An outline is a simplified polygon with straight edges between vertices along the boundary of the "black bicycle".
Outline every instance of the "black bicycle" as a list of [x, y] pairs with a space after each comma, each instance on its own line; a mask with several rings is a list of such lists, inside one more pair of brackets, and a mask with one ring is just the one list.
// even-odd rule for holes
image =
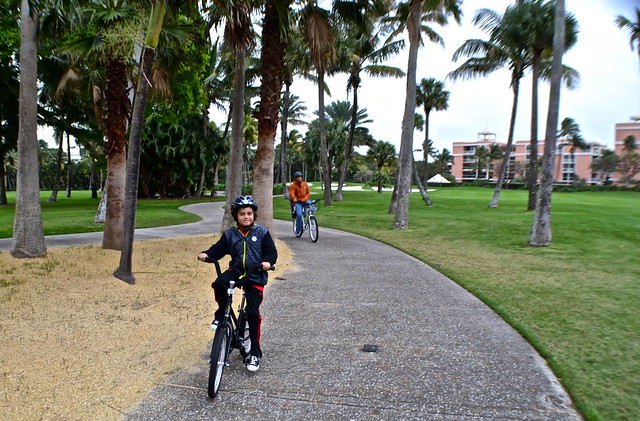
[[318, 208], [314, 205], [321, 199], [314, 199], [309, 202], [309, 204], [303, 204], [303, 227], [301, 231], [297, 231], [295, 214], [293, 211], [292, 213], [294, 217], [293, 222], [293, 231], [296, 237], [300, 238], [304, 232], [304, 231], [308, 231], [310, 238], [312, 242], [317, 242], [318, 238], [319, 230], [317, 220], [314, 213]]
[[[237, 317], [232, 307], [232, 300], [235, 293], [235, 288], [242, 288], [246, 283], [250, 274], [257, 270], [260, 270], [261, 266], [259, 265], [246, 272], [248, 273], [238, 281], [231, 281], [227, 290], [228, 296], [227, 305], [225, 310], [224, 319], [219, 323], [215, 333], [210, 356], [210, 368], [208, 384], [208, 396], [213, 399], [218, 393], [220, 386], [224, 368], [229, 365], [229, 356], [233, 349], [238, 349], [244, 361], [249, 355], [251, 348], [251, 344], [248, 327], [248, 322], [246, 310], [246, 297], [243, 289], [242, 299], [237, 311], [238, 311]], [[218, 261], [207, 259], [206, 262], [214, 263], [218, 277], [222, 274]], [[275, 270], [274, 265], [269, 270]]]

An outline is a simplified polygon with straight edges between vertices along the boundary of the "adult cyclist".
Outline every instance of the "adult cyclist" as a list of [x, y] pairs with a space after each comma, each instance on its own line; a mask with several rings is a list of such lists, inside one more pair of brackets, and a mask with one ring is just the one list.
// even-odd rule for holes
[[303, 227], [303, 217], [304, 207], [309, 204], [310, 190], [309, 185], [303, 180], [303, 176], [301, 172], [295, 172], [293, 176], [294, 180], [289, 187], [289, 197], [295, 212], [296, 222], [296, 233], [300, 234]]

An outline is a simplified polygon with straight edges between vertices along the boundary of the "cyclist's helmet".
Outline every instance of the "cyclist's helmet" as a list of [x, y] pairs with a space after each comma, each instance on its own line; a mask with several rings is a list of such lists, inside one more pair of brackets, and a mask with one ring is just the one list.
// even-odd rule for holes
[[258, 209], [258, 206], [252, 196], [241, 196], [237, 197], [231, 205], [231, 213], [234, 219], [237, 223], [237, 214], [240, 209], [246, 207], [251, 207], [255, 213]]
[[300, 172], [298, 171], [294, 173], [293, 176], [294, 179], [298, 177], [302, 177], [304, 175]]

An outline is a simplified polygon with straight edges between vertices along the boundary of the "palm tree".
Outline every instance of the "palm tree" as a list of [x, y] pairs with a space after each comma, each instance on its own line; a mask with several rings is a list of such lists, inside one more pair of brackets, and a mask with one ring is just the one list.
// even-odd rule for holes
[[232, 106], [231, 110], [232, 116], [232, 137], [226, 176], [226, 203], [225, 210], [221, 225], [221, 232], [225, 231], [234, 224], [231, 212], [231, 203], [242, 193], [243, 141], [243, 132], [245, 105], [245, 61], [248, 47], [253, 44], [254, 36], [250, 19], [250, 11], [246, 2], [216, 2], [217, 7], [223, 4], [226, 8], [211, 7], [209, 21], [214, 22], [226, 19], [224, 40], [235, 55], [235, 62]]
[[130, 284], [135, 284], [135, 278], [132, 272], [132, 259], [137, 201], [142, 129], [144, 121], [144, 114], [152, 73], [152, 69], [155, 59], [155, 53], [160, 35], [164, 22], [167, 4], [167, 0], [156, 0], [152, 5], [140, 65], [140, 72], [138, 79], [129, 140], [127, 162], [127, 174], [125, 186], [123, 229], [123, 236], [119, 268], [114, 272], [114, 276]]
[[[485, 146], [481, 146], [477, 148], [476, 147], [474, 155], [475, 161], [474, 167], [476, 171], [476, 180], [479, 180], [482, 174], [482, 171], [486, 169], [489, 160], [488, 157], [489, 154], [487, 149]], [[488, 173], [487, 176], [488, 179]]]
[[450, 165], [453, 161], [453, 157], [448, 149], [444, 148], [440, 153], [436, 155], [434, 163], [436, 169], [436, 173], [441, 175], [450, 174]]
[[381, 64], [384, 60], [398, 53], [403, 43], [402, 41], [382, 41], [382, 26], [379, 21], [388, 11], [388, 5], [381, 1], [371, 2], [335, 1], [334, 5], [338, 13], [347, 23], [342, 29], [342, 34], [346, 41], [347, 57], [349, 78], [347, 84], [347, 92], [353, 91], [352, 112], [349, 130], [349, 135], [345, 150], [345, 156], [339, 168], [338, 175], [338, 185], [335, 197], [335, 201], [341, 201], [343, 187], [353, 152], [355, 134], [359, 109], [358, 96], [362, 73], [378, 77], [401, 77], [405, 75], [401, 69]]
[[275, 139], [278, 123], [279, 107], [284, 75], [284, 54], [286, 42], [281, 36], [281, 31], [289, 26], [288, 20], [290, 0], [267, 0], [264, 5], [264, 17], [262, 39], [261, 72], [262, 82], [260, 90], [260, 104], [255, 115], [258, 121], [258, 147], [256, 153], [254, 172], [253, 194], [260, 205], [258, 220], [269, 230], [273, 230], [273, 206], [272, 202], [273, 188], [273, 170], [275, 155]]
[[383, 179], [382, 172], [383, 167], [392, 163], [396, 157], [396, 153], [395, 146], [389, 142], [383, 141], [377, 141], [373, 147], [368, 150], [366, 156], [376, 166], [378, 174], [377, 181], [378, 193], [382, 194], [382, 183]]
[[593, 171], [599, 173], [604, 185], [608, 185], [610, 176], [618, 167], [618, 163], [620, 158], [616, 155], [614, 151], [607, 149], [602, 151], [600, 156], [595, 158], [592, 163], [591, 167]]
[[122, 30], [124, 26], [139, 19], [140, 9], [124, 1], [109, 0], [107, 1], [91, 1], [83, 10], [87, 32], [93, 34], [77, 40], [65, 46], [64, 52], [75, 53], [88, 57], [90, 56], [104, 66], [104, 89], [100, 90], [103, 97], [100, 105], [106, 141], [104, 150], [107, 157], [106, 212], [102, 248], [121, 250], [123, 229], [126, 162], [127, 125], [130, 115], [131, 104], [128, 95], [128, 80], [127, 61], [131, 57], [136, 34], [129, 33]]
[[3, 35], [0, 40], [0, 83], [3, 93], [2, 105], [0, 107], [0, 205], [7, 205], [6, 165], [9, 165], [9, 153], [15, 150], [18, 144], [19, 124], [19, 96], [20, 90], [19, 69], [15, 64], [14, 52], [19, 49], [20, 36], [19, 17], [19, 1], [14, 0], [0, 5], [0, 25]]
[[623, 150], [624, 154], [620, 159], [618, 163], [619, 169], [623, 176], [625, 186], [629, 186], [631, 181], [640, 170], [640, 154], [635, 152], [638, 146], [635, 136], [629, 135], [623, 141]]
[[[516, 15], [517, 19], [524, 16], [525, 20], [506, 24], [520, 24], [521, 32], [529, 46], [529, 51], [531, 55], [531, 64], [533, 81], [532, 86], [531, 127], [529, 162], [527, 173], [527, 180], [529, 191], [528, 210], [534, 210], [536, 205], [536, 196], [538, 188], [537, 182], [538, 178], [538, 85], [542, 73], [543, 53], [553, 48], [554, 26], [554, 16], [557, 11], [553, 2], [544, 3], [540, 0], [519, 0], [515, 8], [522, 8], [524, 14], [520, 16]], [[565, 20], [564, 25], [566, 39], [562, 41], [566, 52], [571, 47], [577, 42], [577, 21], [572, 14], [563, 15]], [[562, 76], [562, 67], [560, 71]]]
[[331, 71], [335, 61], [334, 35], [328, 11], [319, 7], [314, 1], [309, 3], [302, 11], [301, 25], [304, 29], [304, 33], [310, 52], [310, 58], [317, 73], [318, 95], [318, 108], [320, 139], [322, 177], [324, 205], [328, 207], [332, 205], [331, 180], [331, 169], [329, 168], [327, 140], [326, 135], [326, 122], [324, 100], [324, 91], [325, 85], [324, 78], [326, 73]]
[[[438, 80], [434, 78], [423, 78], [417, 88], [417, 101], [416, 105], [423, 106], [425, 117], [425, 122], [424, 126], [425, 138], [423, 142], [423, 155], [426, 169], [428, 164], [428, 158], [432, 149], [432, 142], [429, 138], [429, 119], [431, 110], [440, 111], [447, 110], [450, 92], [444, 89], [444, 82]], [[424, 182], [426, 185], [428, 178], [428, 171], [425, 171], [425, 178]]]
[[46, 255], [46, 249], [39, 197], [39, 172], [37, 130], [37, 56], [38, 34], [38, 12], [30, 7], [28, 0], [21, 0], [20, 51], [20, 92], [19, 109], [20, 129], [18, 139], [18, 169], [15, 214], [11, 255], [16, 258], [37, 257]]
[[500, 160], [504, 159], [504, 150], [502, 146], [498, 144], [491, 144], [488, 150], [488, 156], [487, 154], [488, 162], [487, 179], [493, 179], [493, 163]]
[[553, 58], [550, 94], [545, 139], [545, 146], [542, 167], [542, 176], [536, 204], [534, 217], [529, 235], [528, 244], [532, 246], [547, 246], [551, 244], [552, 233], [551, 228], [551, 203], [554, 178], [554, 162], [560, 102], [560, 92], [562, 80], [562, 60], [565, 49], [565, 5], [564, 0], [556, 0], [555, 10], [553, 46]]
[[[510, 87], [513, 92], [513, 100], [508, 133], [507, 143], [496, 187], [489, 208], [497, 207], [502, 186], [506, 177], [512, 148], [517, 111], [520, 82], [524, 74], [524, 70], [529, 66], [529, 59], [526, 45], [518, 35], [517, 28], [507, 27], [503, 20], [503, 16], [490, 9], [481, 9], [476, 12], [474, 23], [490, 33], [489, 41], [474, 39], [465, 41], [463, 45], [456, 50], [453, 56], [454, 61], [463, 56], [474, 56], [448, 75], [453, 80], [460, 78], [473, 78], [479, 76], [485, 76], [507, 65], [511, 72]], [[519, 12], [513, 5], [506, 9], [505, 15]]]
[[640, 7], [636, 7], [634, 11], [635, 11], [635, 22], [621, 15], [616, 17], [615, 22], [618, 27], [627, 31], [629, 35], [630, 46], [632, 51], [634, 50], [634, 43], [637, 50], [638, 56], [640, 59]]
[[560, 153], [558, 161], [558, 172], [562, 178], [560, 170], [563, 160], [562, 150], [564, 146], [570, 146], [571, 163], [574, 163], [574, 155], [577, 149], [585, 150], [588, 147], [581, 135], [579, 126], [574, 119], [567, 117], [561, 122], [560, 131], [557, 136], [566, 140], [557, 146]]
[[411, 177], [413, 170], [413, 136], [417, 90], [416, 83], [416, 77], [418, 50], [421, 39], [421, 33], [425, 33], [431, 41], [442, 43], [441, 37], [430, 28], [421, 24], [425, 21], [438, 23], [444, 26], [448, 21], [448, 17], [453, 16], [456, 21], [460, 22], [461, 12], [460, 8], [461, 0], [413, 0], [401, 5], [395, 18], [396, 22], [400, 21], [401, 25], [397, 28], [408, 29], [409, 49], [407, 69], [407, 90], [402, 124], [401, 141], [398, 166], [396, 203], [393, 229], [408, 229], [408, 205], [411, 186]]
[[615, 20], [616, 25], [621, 29], [627, 30], [629, 34], [629, 38], [630, 44], [632, 51], [634, 50], [634, 43], [640, 59], [640, 7], [635, 7], [635, 22], [621, 15], [617, 16]]
[[307, 108], [297, 95], [291, 95], [288, 90], [289, 86], [285, 84], [286, 88], [283, 100], [281, 104], [281, 113], [282, 117], [281, 122], [281, 132], [279, 172], [280, 182], [282, 183], [283, 193], [287, 198], [288, 192], [286, 182], [287, 181], [286, 172], [286, 152], [289, 141], [288, 136], [288, 124], [290, 123], [294, 125], [309, 125], [303, 119], [306, 115]]
[[[429, 206], [434, 205], [429, 197], [427, 190], [423, 184], [416, 166], [415, 157], [414, 159], [412, 155], [413, 161], [412, 165], [413, 171], [413, 179], [417, 186], [426, 205]], [[420, 131], [424, 130], [425, 121], [423, 116], [417, 112], [415, 115], [415, 128]], [[428, 141], [427, 146], [429, 149], [427, 156], [433, 156], [438, 152], [433, 146], [432, 141]], [[425, 180], [429, 180], [428, 179], [428, 163], [429, 162], [425, 161]]]

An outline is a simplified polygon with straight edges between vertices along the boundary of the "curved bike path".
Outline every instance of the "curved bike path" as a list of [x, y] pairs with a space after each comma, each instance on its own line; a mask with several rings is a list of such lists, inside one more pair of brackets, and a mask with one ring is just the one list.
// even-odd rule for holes
[[[258, 373], [249, 373], [242, 365], [238, 352], [234, 350], [230, 365], [225, 370], [219, 395], [214, 401], [207, 398], [208, 359], [207, 338], [212, 339], [212, 333], [203, 327], [203, 344], [200, 364], [175, 374], [153, 389], [136, 407], [122, 416], [122, 420], [332, 420], [581, 420], [568, 396], [544, 361], [527, 342], [488, 307], [452, 281], [425, 264], [389, 246], [354, 234], [323, 228], [321, 213], [319, 241], [313, 244], [306, 234], [301, 238], [294, 238], [290, 221], [275, 221], [275, 233], [293, 252], [297, 268], [284, 274], [283, 279], [271, 280], [262, 306], [263, 322], [262, 348], [265, 355]], [[199, 203], [182, 208], [204, 218], [200, 222], [178, 226], [136, 230], [135, 240], [194, 235], [218, 231], [222, 214], [221, 203]], [[101, 233], [47, 237], [48, 248], [101, 242]], [[10, 241], [0, 240], [0, 250], [9, 251]], [[364, 345], [377, 345], [377, 352], [363, 352]]]

